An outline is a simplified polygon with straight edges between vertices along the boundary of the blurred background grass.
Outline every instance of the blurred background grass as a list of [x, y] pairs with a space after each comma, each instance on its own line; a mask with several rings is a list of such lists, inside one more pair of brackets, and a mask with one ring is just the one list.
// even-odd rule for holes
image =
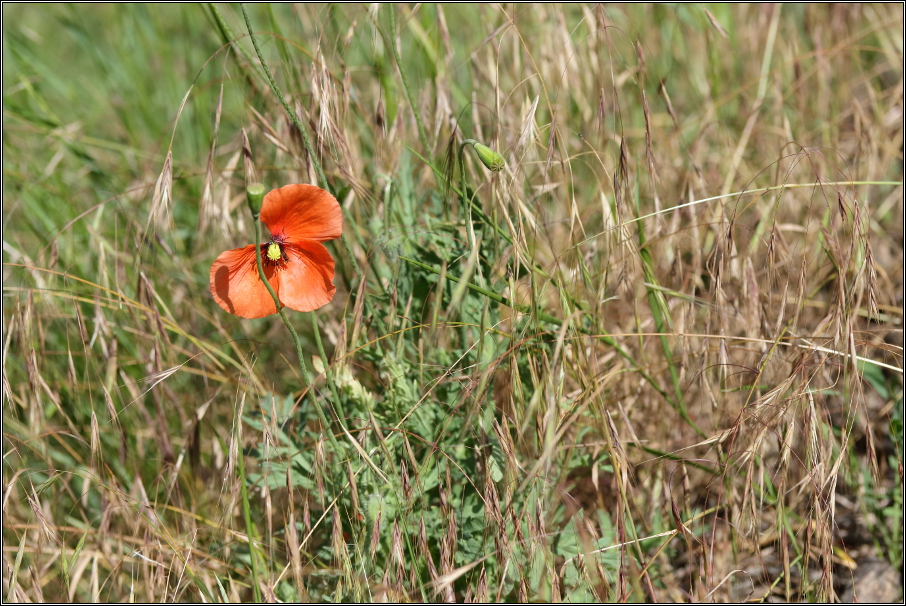
[[[269, 68], [308, 133], [343, 211], [349, 250], [333, 241], [338, 294], [318, 315], [337, 397], [328, 388], [319, 356], [315, 388], [304, 391], [289, 338], [275, 317], [245, 321], [222, 312], [208, 294], [208, 267], [221, 251], [251, 243], [253, 230], [243, 202], [246, 180], [257, 177], [269, 187], [318, 179], [300, 135], [267, 83], [237, 5], [13, 5], [3, 5], [4, 597], [11, 601], [342, 600], [814, 600], [867, 598], [866, 570], [889, 580], [891, 600], [903, 595], [895, 568], [902, 566], [902, 236], [903, 16], [892, 5], [542, 5], [251, 5], [248, 12]], [[495, 175], [466, 155], [469, 202], [444, 185], [452, 148], [471, 137], [503, 153], [508, 167]], [[341, 451], [333, 450], [310, 408], [313, 398], [329, 408]], [[317, 351], [307, 317], [290, 313], [310, 355]], [[250, 494], [253, 550], [241, 508], [241, 483]]]

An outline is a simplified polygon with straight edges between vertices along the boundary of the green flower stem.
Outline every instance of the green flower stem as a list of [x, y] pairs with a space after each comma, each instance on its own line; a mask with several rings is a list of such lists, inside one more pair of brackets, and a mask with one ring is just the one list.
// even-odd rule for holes
[[258, 558], [259, 554], [258, 549], [255, 543], [256, 535], [255, 528], [251, 520], [250, 508], [248, 494], [246, 484], [246, 479], [244, 465], [244, 456], [242, 450], [242, 446], [239, 434], [239, 424], [241, 420], [239, 417], [240, 407], [237, 407], [236, 429], [237, 433], [237, 460], [240, 483], [241, 498], [243, 507], [243, 513], [247, 534], [253, 578], [252, 585], [255, 602], [260, 604], [261, 600], [261, 595], [259, 583]]
[[[306, 387], [310, 389], [312, 385], [312, 379], [305, 362], [300, 340], [297, 333], [287, 317], [272, 286], [267, 279], [263, 267], [260, 242], [261, 238], [261, 224], [258, 216], [253, 213], [256, 241], [256, 259], [259, 277], [267, 288], [284, 323], [290, 332], [295, 345], [300, 368]], [[331, 426], [323, 410], [314, 393], [310, 393], [309, 396], [318, 417], [334, 451], [338, 454], [342, 452], [336, 439], [330, 428]]]
[[[467, 139], [461, 144], [457, 155], [460, 171], [460, 183], [461, 197], [464, 209], [468, 214], [467, 234], [470, 240], [469, 244], [473, 249], [478, 247], [475, 238], [470, 209], [477, 206], [468, 194], [466, 188], [466, 181], [464, 161], [464, 150], [467, 145], [478, 143], [473, 139]], [[479, 276], [481, 277], [480, 265], [479, 267]]]
[[324, 373], [333, 397], [333, 403], [336, 416], [340, 425], [344, 426], [345, 413], [344, 413], [338, 391], [329, 368], [328, 360], [323, 346], [316, 312], [310, 312], [314, 334], [318, 351], [324, 365]]
[[[514, 241], [499, 225], [495, 220], [486, 214], [475, 200], [467, 195], [465, 169], [463, 160], [465, 146], [470, 145], [475, 149], [481, 161], [490, 170], [497, 172], [503, 168], [504, 160], [500, 155], [473, 139], [467, 139], [460, 145], [457, 157], [460, 169], [460, 186], [458, 192], [462, 200], [467, 202], [473, 213], [484, 223], [489, 226], [511, 246], [515, 245]], [[530, 267], [533, 272], [546, 279], [550, 280], [553, 286], [565, 294], [569, 302], [577, 308], [598, 327], [597, 319], [588, 309], [586, 305], [577, 299], [566, 289], [562, 289], [558, 280], [549, 274], [537, 264], [532, 263]], [[451, 185], [452, 189], [456, 191], [456, 187]], [[452, 179], [452, 171], [448, 181]], [[600, 329], [595, 332], [602, 333]]]
[[472, 202], [470, 197], [468, 196], [466, 188], [466, 178], [464, 160], [464, 148], [467, 146], [478, 142], [473, 139], [466, 139], [460, 146], [457, 156], [460, 172], [460, 194], [464, 202], [468, 201], [470, 203]]
[[[514, 244], [512, 238], [491, 218], [487, 216], [479, 205], [468, 195], [466, 187], [466, 178], [464, 162], [464, 150], [467, 145], [471, 145], [477, 154], [480, 146], [486, 150], [493, 151], [476, 140], [472, 139], [467, 139], [460, 145], [457, 157], [460, 170], [460, 182], [459, 195], [464, 202], [467, 202], [472, 211], [476, 214], [483, 223], [493, 228], [495, 232], [507, 241], [511, 246]], [[493, 168], [487, 164], [484, 158], [479, 155], [479, 158], [486, 167], [494, 172], [498, 172], [503, 165], [499, 164], [500, 168]], [[498, 161], [503, 162], [502, 156]], [[498, 156], [495, 152], [491, 152]]]
[[[261, 254], [260, 245], [256, 245], [256, 260], [259, 277], [267, 288], [274, 302], [279, 314], [286, 325], [292, 336], [295, 345], [300, 368], [306, 388], [312, 384], [312, 379], [304, 360], [304, 356], [299, 337], [297, 333], [287, 317], [272, 286], [267, 279], [264, 272]], [[260, 222], [256, 216], [255, 221], [256, 243], [260, 242], [261, 238], [260, 231]]]
[[[472, 139], [467, 139], [460, 145], [457, 157], [460, 169], [460, 185], [459, 192], [461, 199], [465, 201], [482, 222], [489, 226], [510, 245], [514, 245], [513, 239], [500, 227], [498, 223], [486, 214], [473, 198], [467, 196], [466, 179], [464, 163], [464, 150], [467, 145], [471, 145], [478, 154], [481, 148], [496, 155], [497, 154], [476, 140]], [[538, 265], [533, 263], [530, 269], [545, 279], [549, 279], [556, 288], [560, 289], [560, 285], [557, 279], [551, 276]], [[584, 304], [573, 297], [568, 291], [561, 289], [565, 293], [572, 304], [589, 316], [592, 316]], [[479, 157], [489, 170], [496, 172], [502, 168], [503, 164], [488, 164], [479, 153]], [[503, 158], [499, 157], [499, 162], [503, 163]]]
[[[301, 134], [304, 145], [317, 175], [318, 185], [332, 194], [334, 194], [316, 154], [306, 129], [289, 105], [276, 83], [263, 56], [256, 38], [253, 32], [249, 17], [245, 8], [244, 4], [240, 4], [250, 37], [262, 67], [268, 80], [272, 91], [282, 104], [291, 121]], [[355, 256], [345, 234], [341, 234], [341, 239], [347, 254], [351, 261], [357, 279], [361, 281], [361, 273]]]

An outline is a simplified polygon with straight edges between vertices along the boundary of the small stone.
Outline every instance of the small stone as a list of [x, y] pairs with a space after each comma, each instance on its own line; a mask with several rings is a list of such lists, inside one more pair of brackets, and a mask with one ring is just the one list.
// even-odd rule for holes
[[858, 566], [853, 572], [853, 585], [847, 588], [840, 594], [841, 602], [846, 603], [903, 603], [903, 580], [900, 573], [885, 560], [877, 558], [870, 558], [861, 561]]

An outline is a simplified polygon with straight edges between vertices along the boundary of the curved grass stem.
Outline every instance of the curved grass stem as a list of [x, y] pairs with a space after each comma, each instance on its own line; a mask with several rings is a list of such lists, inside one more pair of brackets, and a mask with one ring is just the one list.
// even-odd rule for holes
[[[265, 61], [256, 37], [253, 32], [249, 17], [244, 4], [240, 4], [250, 38], [273, 93], [282, 104], [291, 121], [300, 133], [305, 147], [317, 175], [318, 185], [332, 194], [334, 194], [316, 154], [307, 131], [296, 114], [292, 110], [276, 83]], [[361, 272], [349, 242], [345, 234], [341, 234], [341, 240], [352, 265], [357, 279], [361, 281]]]
[[240, 4], [250, 38], [269, 83], [272, 91], [281, 103], [293, 123], [300, 132], [307, 152], [315, 169], [320, 186], [328, 190], [328, 183], [320, 163], [315, 153], [310, 139], [307, 132], [296, 115], [291, 109], [289, 105], [276, 83], [266, 62], [265, 61], [256, 37], [253, 32], [249, 17], [244, 4]]
[[411, 109], [414, 115], [420, 139], [425, 149], [426, 154], [433, 156], [427, 135], [416, 102], [409, 84], [407, 75], [403, 67], [399, 51], [396, 43], [397, 31], [397, 24], [395, 11], [395, 7], [392, 3], [388, 8], [390, 9], [390, 21], [391, 27], [390, 44], [394, 58], [398, 68], [405, 93]]

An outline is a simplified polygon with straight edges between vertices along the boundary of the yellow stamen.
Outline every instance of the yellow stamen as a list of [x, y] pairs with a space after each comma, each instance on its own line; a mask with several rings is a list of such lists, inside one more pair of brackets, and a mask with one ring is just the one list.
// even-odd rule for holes
[[282, 253], [280, 247], [277, 243], [269, 243], [267, 250], [267, 258], [272, 261], [277, 261], [282, 258]]

